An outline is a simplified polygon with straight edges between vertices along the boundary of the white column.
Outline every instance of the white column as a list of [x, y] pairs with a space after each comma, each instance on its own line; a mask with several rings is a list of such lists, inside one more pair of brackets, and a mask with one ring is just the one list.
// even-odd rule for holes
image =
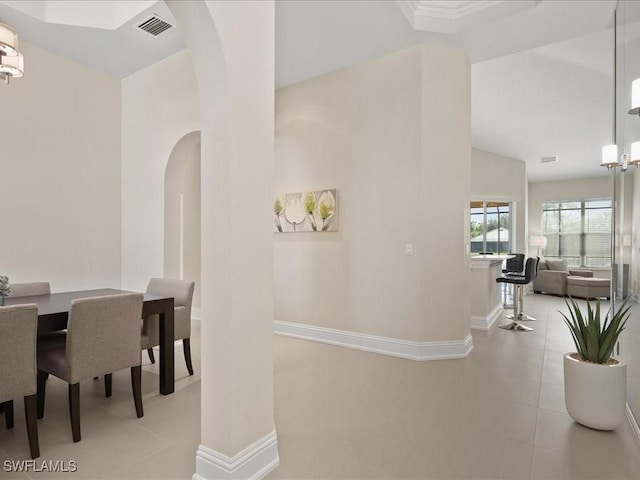
[[271, 229], [271, 203], [273, 194], [274, 90], [274, 3], [269, 1], [241, 2], [191, 2], [167, 1], [184, 33], [194, 62], [200, 92], [202, 124], [202, 147], [201, 168], [202, 190], [202, 440], [196, 456], [196, 478], [261, 478], [278, 465], [277, 443], [273, 421], [273, 235]]

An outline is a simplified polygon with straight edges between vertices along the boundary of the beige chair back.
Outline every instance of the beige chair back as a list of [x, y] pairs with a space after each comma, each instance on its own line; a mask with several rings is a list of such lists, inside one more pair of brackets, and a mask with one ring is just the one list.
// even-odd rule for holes
[[15, 283], [10, 285], [11, 292], [9, 296], [14, 297], [18, 297], [40, 295], [46, 295], [51, 293], [50, 285], [49, 282], [32, 282], [28, 283]]
[[140, 320], [142, 312], [143, 294], [132, 293], [77, 299], [72, 302], [69, 316], [66, 349], [66, 362], [69, 369], [69, 383], [73, 384], [84, 380], [141, 364], [140, 339]]
[[[147, 289], [147, 293], [174, 298], [174, 314], [175, 340], [189, 338], [191, 331], [191, 312], [192, 300], [195, 286], [195, 282], [191, 281], [173, 279], [152, 278], [149, 283]], [[151, 316], [143, 323], [143, 334], [147, 336], [149, 340], [143, 348], [159, 345], [159, 321], [157, 316]]]
[[0, 404], [16, 398], [36, 394], [36, 343], [37, 321], [37, 304], [25, 304], [12, 306], [0, 307]]

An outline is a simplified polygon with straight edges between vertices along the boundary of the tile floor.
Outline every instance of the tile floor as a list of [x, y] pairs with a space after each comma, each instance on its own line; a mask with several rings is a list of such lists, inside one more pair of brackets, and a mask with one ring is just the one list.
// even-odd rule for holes
[[[557, 311], [565, 305], [559, 297], [531, 295], [524, 300], [527, 313], [537, 317], [533, 332], [513, 332], [494, 328], [488, 332], [472, 332], [475, 348], [468, 359], [421, 363], [283, 337], [275, 336], [275, 414], [281, 466], [268, 476], [272, 479], [334, 478], [449, 479], [636, 479], [640, 478], [640, 447], [628, 424], [613, 432], [599, 432], [579, 426], [565, 413], [563, 395], [562, 353], [571, 349], [571, 339]], [[164, 397], [157, 393], [157, 367], [146, 364], [143, 375], [145, 417], [136, 419], [126, 371], [114, 376], [113, 398], [103, 399], [102, 382], [87, 382], [81, 387], [83, 441], [73, 445], [68, 423], [66, 385], [54, 380], [49, 383], [45, 418], [39, 422], [42, 460], [76, 460], [79, 469], [75, 474], [7, 473], [0, 468], [0, 479], [37, 478], [190, 479], [194, 469], [194, 453], [199, 442], [199, 335], [196, 323], [192, 341], [196, 376], [188, 377], [179, 344], [176, 349], [177, 393]], [[16, 428], [9, 432], [0, 424], [0, 461], [27, 458], [27, 443], [21, 404], [16, 406]]]

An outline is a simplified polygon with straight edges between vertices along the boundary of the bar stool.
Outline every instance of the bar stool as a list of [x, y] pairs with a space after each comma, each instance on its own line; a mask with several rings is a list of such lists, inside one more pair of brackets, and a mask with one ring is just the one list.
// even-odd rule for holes
[[538, 258], [527, 258], [523, 276], [507, 274], [496, 279], [497, 283], [505, 283], [514, 285], [515, 290], [514, 307], [514, 315], [507, 315], [506, 318], [514, 319], [511, 323], [504, 325], [499, 325], [500, 328], [511, 330], [524, 331], [532, 331], [533, 329], [520, 324], [518, 321], [527, 320], [534, 320], [536, 319], [523, 313], [523, 293], [524, 289], [530, 282], [534, 280], [537, 272]]
[[[525, 260], [525, 255], [520, 253], [514, 254], [509, 254], [513, 256], [505, 261], [505, 266], [502, 270], [503, 275], [523, 275]], [[502, 288], [503, 298], [503, 308], [513, 308], [513, 304], [507, 304], [507, 288]], [[513, 287], [512, 292], [512, 298], [515, 302], [515, 287]], [[507, 287], [506, 283], [503, 287]]]

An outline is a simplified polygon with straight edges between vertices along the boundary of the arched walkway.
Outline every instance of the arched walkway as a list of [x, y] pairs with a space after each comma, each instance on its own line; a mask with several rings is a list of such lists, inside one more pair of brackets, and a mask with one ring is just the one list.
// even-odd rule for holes
[[193, 280], [196, 284], [193, 302], [193, 308], [200, 309], [201, 259], [201, 227], [201, 180], [200, 167], [201, 135], [199, 131], [194, 131], [182, 137], [176, 144], [171, 153], [165, 170], [164, 221], [164, 277], [169, 278], [176, 278]]

